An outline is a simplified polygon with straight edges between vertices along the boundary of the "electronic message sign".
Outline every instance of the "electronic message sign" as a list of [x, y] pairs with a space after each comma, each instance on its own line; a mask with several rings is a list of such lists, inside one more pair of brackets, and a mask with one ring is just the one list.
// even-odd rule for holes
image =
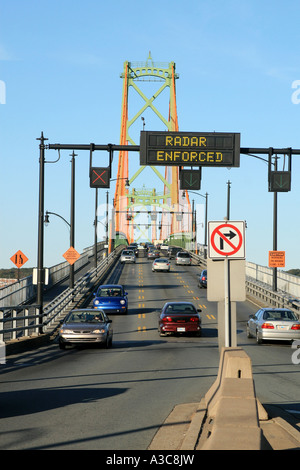
[[165, 166], [198, 166], [221, 167], [240, 167], [240, 133], [221, 133], [183, 132], [141, 131], [140, 144], [140, 165]]

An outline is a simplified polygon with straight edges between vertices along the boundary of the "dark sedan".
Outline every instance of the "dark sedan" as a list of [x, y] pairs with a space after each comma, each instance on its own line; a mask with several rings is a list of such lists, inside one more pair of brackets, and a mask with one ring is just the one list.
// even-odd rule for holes
[[199, 277], [198, 281], [198, 285], [201, 289], [203, 287], [207, 288], [207, 270], [205, 269], [204, 271], [203, 269]]
[[64, 321], [59, 331], [59, 346], [61, 349], [65, 349], [66, 345], [83, 344], [94, 344], [103, 345], [108, 348], [112, 346], [113, 334], [113, 330], [111, 326], [112, 321], [108, 318], [104, 312], [93, 309], [80, 309], [76, 310], [72, 310]]
[[196, 309], [192, 302], [167, 302], [162, 309], [159, 316], [159, 323], [158, 328], [160, 336], [164, 336], [172, 334], [180, 334], [191, 333], [201, 337], [201, 318], [199, 313], [202, 309]]

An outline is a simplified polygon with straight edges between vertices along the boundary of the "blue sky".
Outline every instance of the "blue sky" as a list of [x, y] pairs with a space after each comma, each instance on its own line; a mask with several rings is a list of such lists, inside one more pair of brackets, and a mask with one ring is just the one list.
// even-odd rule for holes
[[[300, 104], [293, 103], [293, 82], [300, 79], [299, 21], [300, 5], [298, 1], [219, 0], [153, 1], [146, 3], [133, 0], [108, 2], [92, 0], [81, 1], [75, 0], [0, 0], [0, 107], [1, 209], [0, 268], [14, 267], [9, 258], [19, 249], [29, 258], [26, 267], [37, 265], [38, 171], [39, 148], [37, 139], [43, 131], [49, 143], [119, 143], [121, 114], [122, 82], [120, 75], [125, 61], [146, 61], [150, 50], [154, 62], [175, 62], [179, 78], [176, 82], [179, 128], [183, 131], [241, 132], [241, 147], [285, 147], [300, 148]], [[231, 180], [231, 220], [247, 220], [246, 243], [247, 261], [268, 265], [268, 253], [273, 247], [273, 194], [268, 192], [266, 163], [242, 154], [240, 169], [203, 168], [201, 194], [209, 193], [208, 220], [223, 220], [226, 213], [227, 181]], [[294, 156], [292, 164], [292, 191], [278, 194], [278, 250], [286, 250], [286, 269], [300, 268], [298, 207], [300, 200], [299, 178], [300, 156]], [[76, 152], [76, 224], [75, 247], [79, 252], [93, 244], [94, 192], [89, 186], [89, 160], [86, 152]], [[45, 210], [55, 212], [70, 220], [70, 152], [64, 150], [58, 163], [46, 164]], [[69, 228], [57, 217], [52, 216], [49, 226], [45, 228], [45, 267], [63, 262], [62, 254], [69, 248]], [[131, 153], [129, 170], [132, 174], [138, 167], [138, 157]], [[145, 130], [166, 130], [152, 127], [157, 124], [147, 114]], [[102, 151], [95, 161], [100, 166], [106, 166], [106, 155]], [[47, 151], [46, 161], [55, 160], [58, 152]], [[140, 176], [139, 186], [149, 186], [149, 178]], [[113, 179], [117, 174], [117, 155], [114, 156]], [[157, 105], [158, 110], [166, 117], [169, 110]], [[105, 191], [101, 191], [99, 204], [105, 202]], [[203, 198], [195, 196], [195, 204], [203, 204]], [[129, 113], [134, 104], [133, 96], [129, 101]], [[114, 196], [114, 183], [110, 191], [110, 201]]]

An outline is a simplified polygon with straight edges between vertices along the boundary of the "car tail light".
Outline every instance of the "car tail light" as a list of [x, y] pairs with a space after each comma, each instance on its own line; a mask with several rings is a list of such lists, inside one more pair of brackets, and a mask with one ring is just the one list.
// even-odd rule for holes
[[203, 282], [205, 279], [204, 275], [202, 278]]
[[191, 317], [190, 320], [192, 322], [197, 322], [200, 320], [196, 317]]
[[262, 324], [261, 328], [264, 329], [274, 329], [274, 325], [270, 323], [265, 323], [263, 324]]
[[170, 317], [165, 317], [161, 320], [164, 322], [172, 322], [172, 318]]
[[291, 329], [294, 330], [300, 330], [300, 324], [296, 324], [292, 325]]

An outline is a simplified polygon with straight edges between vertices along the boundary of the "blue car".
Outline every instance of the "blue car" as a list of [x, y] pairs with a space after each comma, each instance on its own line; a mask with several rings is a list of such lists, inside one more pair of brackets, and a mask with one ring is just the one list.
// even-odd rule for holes
[[110, 285], [100, 285], [97, 290], [95, 294], [95, 298], [93, 302], [93, 307], [103, 310], [107, 314], [127, 314], [128, 310], [128, 305], [127, 292], [124, 291], [124, 287], [121, 285], [108, 284]]

